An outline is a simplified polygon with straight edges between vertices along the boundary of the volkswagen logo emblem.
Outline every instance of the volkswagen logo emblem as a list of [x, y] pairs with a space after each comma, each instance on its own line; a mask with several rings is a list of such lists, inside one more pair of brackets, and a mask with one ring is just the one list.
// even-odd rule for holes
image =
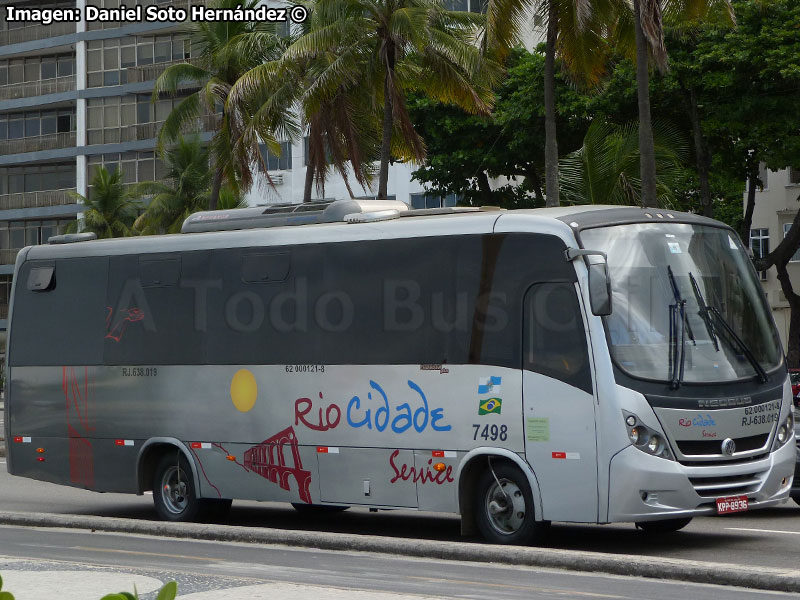
[[736, 449], [736, 445], [734, 440], [730, 438], [726, 438], [722, 443], [722, 451], [723, 455], [729, 456], [733, 455]]

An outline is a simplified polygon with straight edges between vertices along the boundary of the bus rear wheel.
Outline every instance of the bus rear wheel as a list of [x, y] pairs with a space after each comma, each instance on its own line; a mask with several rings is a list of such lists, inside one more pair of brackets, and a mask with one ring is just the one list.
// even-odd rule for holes
[[478, 529], [486, 540], [492, 543], [517, 545], [537, 543], [543, 540], [549, 528], [549, 521], [536, 521], [532, 493], [526, 477], [519, 469], [508, 464], [498, 463], [494, 466], [490, 464], [479, 479], [474, 507]]
[[182, 454], [177, 456], [171, 452], [161, 458], [156, 468], [153, 484], [153, 498], [156, 511], [162, 520], [179, 522], [200, 520], [203, 506], [200, 499], [196, 497], [192, 473], [187, 460]]
[[684, 528], [692, 521], [691, 517], [687, 518], [668, 519], [655, 521], [635, 522], [636, 528], [649, 533], [667, 533], [676, 532]]

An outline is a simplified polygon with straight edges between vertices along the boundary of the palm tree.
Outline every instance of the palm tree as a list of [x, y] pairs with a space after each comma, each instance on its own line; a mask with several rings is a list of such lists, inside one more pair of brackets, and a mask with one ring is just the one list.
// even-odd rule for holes
[[[162, 94], [176, 95], [183, 84], [191, 83], [200, 88], [175, 107], [166, 120], [159, 133], [159, 148], [175, 141], [188, 129], [197, 128], [199, 119], [219, 113], [219, 118], [214, 124], [214, 132], [210, 145], [210, 153], [213, 160], [213, 176], [208, 208], [212, 210], [217, 208], [221, 188], [224, 180], [236, 193], [248, 189], [253, 179], [253, 156], [240, 153], [244, 146], [235, 144], [226, 108], [227, 99], [231, 88], [241, 75], [255, 67], [261, 58], [237, 51], [231, 42], [243, 36], [259, 32], [271, 37], [274, 58], [280, 57], [283, 42], [278, 35], [275, 24], [247, 21], [200, 21], [189, 23], [186, 28], [192, 46], [192, 62], [173, 65], [167, 68], [156, 81], [153, 90], [154, 101]], [[211, 6], [218, 8], [256, 8], [259, 0], [215, 0]]]
[[649, 94], [649, 67], [651, 58], [662, 73], [668, 69], [668, 59], [664, 36], [664, 23], [687, 25], [704, 21], [711, 13], [722, 17], [732, 24], [736, 21], [730, 0], [633, 0], [632, 13], [625, 2], [620, 2], [620, 16], [615, 36], [621, 48], [630, 47], [630, 30], [633, 29], [635, 45], [637, 93], [639, 116], [639, 142], [641, 154], [642, 207], [658, 207], [656, 184], [657, 170]]
[[378, 180], [378, 198], [387, 198], [389, 162], [393, 156], [418, 161], [425, 157], [425, 146], [409, 119], [406, 103], [406, 91], [419, 90], [440, 101], [458, 105], [471, 112], [488, 114], [493, 102], [491, 86], [499, 80], [499, 65], [482, 54], [476, 44], [478, 27], [484, 22], [484, 15], [444, 10], [437, 0], [318, 0], [312, 9], [310, 30], [290, 46], [285, 54], [288, 60], [311, 60], [324, 54], [330, 57], [315, 74], [315, 84], [322, 98], [331, 98], [333, 90], [361, 87], [370, 94], [372, 108], [380, 118], [380, 146]]
[[[595, 121], [590, 125], [581, 148], [563, 158], [560, 163], [561, 187], [564, 199], [575, 204], [639, 204], [643, 193], [640, 176], [640, 157], [638, 123], [631, 123], [620, 126], [601, 121]], [[670, 124], [656, 121], [654, 128], [654, 155], [657, 166], [656, 197], [661, 205], [674, 204], [674, 190], [678, 181], [684, 173], [684, 165], [688, 155], [688, 146], [680, 131]]]
[[503, 59], [513, 46], [519, 42], [519, 33], [527, 24], [527, 13], [533, 9], [546, 23], [544, 94], [545, 116], [545, 182], [547, 206], [558, 206], [560, 199], [559, 186], [557, 129], [556, 125], [555, 70], [557, 56], [561, 58], [562, 69], [574, 84], [584, 87], [592, 87], [598, 84], [606, 66], [608, 51], [608, 45], [605, 39], [609, 28], [614, 23], [618, 0], [488, 0], [486, 8], [487, 17], [485, 26], [483, 52]]
[[[283, 138], [296, 139], [301, 131], [308, 131], [308, 149], [304, 201], [310, 202], [314, 179], [323, 194], [326, 175], [332, 168], [340, 173], [348, 189], [350, 172], [365, 190], [369, 187], [372, 174], [371, 162], [377, 155], [375, 151], [374, 118], [369, 109], [369, 98], [363, 86], [345, 85], [326, 87], [318, 75], [336, 59], [335, 53], [320, 53], [312, 57], [270, 60], [269, 40], [257, 33], [241, 37], [238, 43], [239, 51], [261, 57], [261, 64], [242, 76], [232, 88], [228, 99], [228, 110], [234, 134], [241, 152], [253, 156], [257, 162], [262, 160], [258, 145], [263, 139], [274, 153], [281, 151], [274, 134], [279, 133]], [[287, 108], [296, 108], [300, 116], [300, 123]]]
[[122, 180], [122, 172], [117, 169], [110, 173], [105, 167], [100, 167], [92, 178], [88, 198], [71, 191], [71, 195], [83, 205], [83, 216], [82, 221], [76, 221], [68, 226], [67, 232], [76, 232], [80, 226], [81, 232], [94, 232], [100, 239], [130, 236], [134, 234], [132, 227], [140, 208], [139, 203], [134, 200], [126, 190]]
[[564, 70], [573, 83], [587, 87], [597, 85], [604, 71], [607, 58], [607, 45], [603, 37], [605, 28], [612, 22], [614, 7], [610, 0], [540, 0], [539, 11], [546, 12], [547, 32], [546, 37], [544, 91], [545, 117], [545, 172], [546, 206], [559, 206], [558, 147], [556, 125], [555, 72], [556, 54], [560, 56]]
[[[195, 135], [190, 138], [179, 137], [177, 143], [162, 152], [162, 159], [166, 168], [166, 175], [163, 181], [142, 182], [136, 185], [131, 192], [134, 195], [151, 197], [149, 204], [143, 213], [135, 220], [134, 227], [137, 232], [144, 234], [178, 233], [184, 221], [190, 214], [206, 209], [209, 203], [210, 190], [214, 176], [209, 168], [209, 149], [201, 144], [199, 137]], [[239, 196], [233, 193], [226, 185], [220, 189], [218, 208], [237, 208], [244, 205]]]

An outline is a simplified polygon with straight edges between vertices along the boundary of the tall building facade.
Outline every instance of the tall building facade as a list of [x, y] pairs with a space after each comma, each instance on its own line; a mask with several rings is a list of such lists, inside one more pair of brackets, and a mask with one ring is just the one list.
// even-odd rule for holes
[[[764, 187], [755, 191], [755, 203], [749, 242], [756, 257], [764, 257], [779, 244], [787, 234], [800, 207], [800, 166], [776, 171], [769, 171], [762, 166], [760, 177]], [[780, 335], [785, 349], [788, 336], [790, 313], [789, 305], [779, 283], [774, 268], [759, 274]], [[800, 250], [789, 261], [787, 268], [796, 293], [800, 292]], [[745, 192], [745, 208], [747, 196]]]

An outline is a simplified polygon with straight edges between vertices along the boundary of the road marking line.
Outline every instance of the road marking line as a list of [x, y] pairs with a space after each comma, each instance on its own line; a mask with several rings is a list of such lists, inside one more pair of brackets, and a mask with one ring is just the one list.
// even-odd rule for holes
[[728, 527], [727, 530], [746, 531], [752, 532], [767, 533], [787, 534], [792, 535], [800, 535], [800, 531], [771, 530], [766, 529], [746, 528]]
[[587, 597], [624, 599], [628, 596], [622, 596], [562, 589], [543, 588], [532, 586], [527, 586], [481, 582], [477, 582], [465, 580], [415, 576], [405, 576], [409, 579], [417, 579], [431, 582], [446, 583], [456, 583], [464, 585], [518, 589], [563, 595]]
[[128, 554], [131, 555], [152, 556], [171, 558], [179, 558], [207, 562], [205, 563], [219, 561], [220, 559], [173, 554], [162, 554], [150, 552], [133, 551], [129, 550], [113, 549], [86, 547], [78, 546], [76, 547], [70, 547], [75, 550], [81, 550], [94, 552]]

